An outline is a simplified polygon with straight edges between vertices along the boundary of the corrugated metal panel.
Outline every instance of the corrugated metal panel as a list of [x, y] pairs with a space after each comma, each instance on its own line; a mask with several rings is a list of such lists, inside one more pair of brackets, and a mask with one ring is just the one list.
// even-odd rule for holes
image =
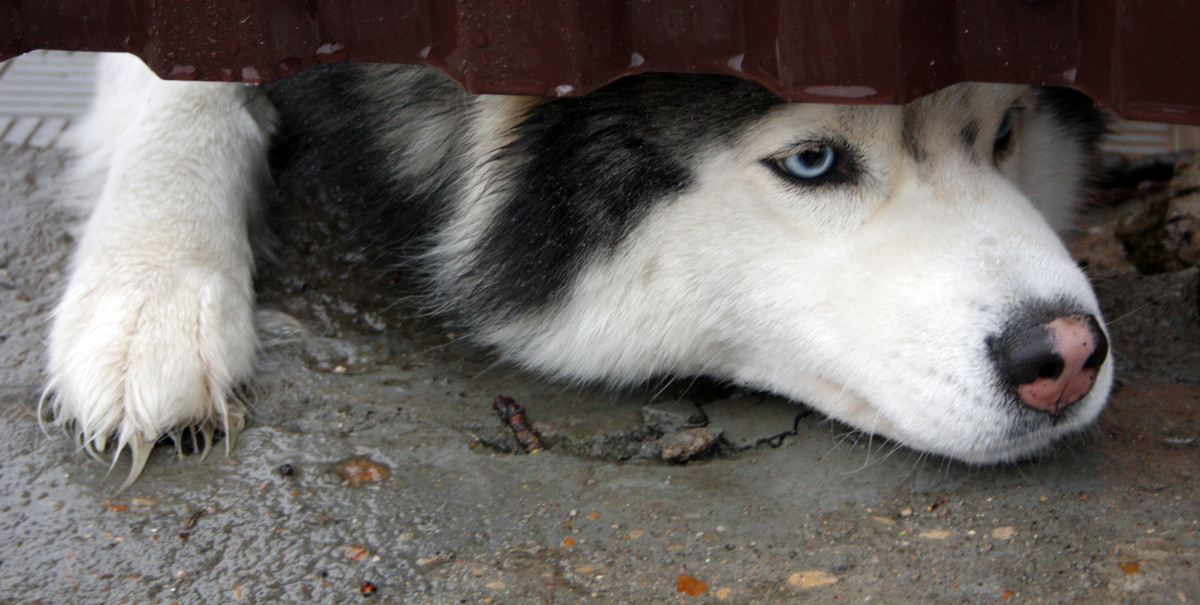
[[1133, 121], [1120, 121], [1113, 125], [1113, 131], [1103, 144], [1104, 150], [1132, 157], [1160, 155], [1188, 151], [1200, 150], [1200, 127]]
[[453, 0], [193, 0], [185, 2], [146, 0], [12, 0], [0, 14], [0, 57], [38, 48], [113, 50], [137, 53], [162, 76], [184, 79], [263, 81], [282, 77], [318, 63], [336, 61], [419, 62], [437, 66], [473, 92], [578, 95], [623, 75], [647, 71], [728, 73], [758, 81], [790, 100], [853, 103], [901, 103], [960, 80], [1003, 81], [1077, 86], [1128, 118], [1200, 124], [1200, 35], [1200, 11], [1193, 0]]
[[[73, 118], [85, 112], [93, 84], [95, 54], [57, 51], [36, 51], [0, 64], [0, 141], [18, 145], [25, 144], [43, 148], [52, 146]], [[1104, 150], [1134, 157], [1155, 155], [1200, 149], [1200, 127], [1133, 121], [1117, 121], [1113, 126], [1113, 133], [1104, 144]]]
[[88, 106], [92, 93], [96, 55], [92, 53], [75, 53], [59, 51], [37, 51], [0, 64], [0, 141], [12, 145], [28, 145], [41, 148], [52, 147], [74, 117], [82, 114]]
[[56, 52], [37, 52], [24, 56], [18, 61], [7, 62], [4, 71], [0, 75], [0, 115], [15, 116], [30, 115], [67, 118], [79, 114], [87, 105], [92, 86], [92, 73], [95, 63], [95, 56], [91, 54]]

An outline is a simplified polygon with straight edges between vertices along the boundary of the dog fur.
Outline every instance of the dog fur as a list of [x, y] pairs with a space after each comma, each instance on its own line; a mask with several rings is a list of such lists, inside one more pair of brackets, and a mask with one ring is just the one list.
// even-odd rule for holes
[[[1091, 288], [1057, 236], [1072, 224], [1103, 122], [1092, 103], [1073, 90], [962, 83], [904, 106], [785, 104], [755, 84], [724, 76], [650, 75], [628, 77], [581, 98], [546, 99], [468, 95], [437, 71], [419, 66], [326, 66], [268, 86], [160, 81], [133, 57], [111, 56], [103, 61], [97, 102], [75, 133], [78, 179], [96, 201], [51, 330], [46, 398], [54, 417], [92, 453], [130, 448], [135, 479], [157, 439], [188, 428], [237, 434], [244, 413], [235, 388], [249, 379], [256, 351], [253, 238], [271, 190], [301, 191], [330, 184], [379, 252], [421, 283], [428, 308], [457, 317], [478, 341], [518, 365], [562, 379], [622, 385], [662, 375], [707, 375], [790, 397], [864, 431], [893, 438], [912, 447], [973, 463], [1024, 458], [1094, 421], [1113, 381], [1111, 360], [1098, 367], [1090, 393], [1058, 415], [1029, 409], [996, 369], [994, 345], [1017, 318], [1101, 314]], [[830, 159], [832, 168], [815, 179], [798, 178], [789, 166]]]

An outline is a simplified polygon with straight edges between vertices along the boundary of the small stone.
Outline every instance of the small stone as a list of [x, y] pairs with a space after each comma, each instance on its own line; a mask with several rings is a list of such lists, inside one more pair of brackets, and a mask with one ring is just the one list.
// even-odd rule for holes
[[306, 522], [313, 525], [322, 526], [327, 525], [333, 522], [333, 519], [326, 514], [321, 512], [317, 512], [309, 516], [305, 519]]
[[714, 432], [705, 426], [697, 428], [686, 429], [665, 435], [656, 442], [661, 450], [662, 459], [680, 462], [684, 462], [708, 451], [716, 444], [720, 436], [720, 432]]
[[677, 580], [676, 591], [681, 592], [688, 596], [696, 596], [708, 590], [708, 584], [688, 574], [679, 574]]
[[996, 527], [991, 533], [991, 536], [997, 539], [1008, 540], [1012, 538], [1015, 533], [1014, 527], [1010, 526]]
[[808, 589], [838, 582], [837, 577], [822, 570], [808, 570], [795, 573], [788, 577], [787, 582], [791, 585], [803, 589]]
[[643, 420], [647, 427], [662, 433], [670, 433], [686, 429], [704, 426], [707, 422], [707, 415], [690, 400], [684, 399], [675, 401], [657, 402], [643, 407], [641, 412]]
[[371, 553], [365, 546], [355, 544], [357, 545], [352, 545], [346, 548], [343, 554], [344, 558], [357, 561], [363, 560], [369, 557]]
[[447, 561], [448, 557], [439, 554], [437, 555], [432, 555], [420, 557], [416, 560], [419, 566], [426, 567], [442, 563]]
[[360, 584], [359, 590], [359, 594], [363, 596], [370, 596], [376, 592], [377, 588], [375, 584], [369, 581], [365, 580]]

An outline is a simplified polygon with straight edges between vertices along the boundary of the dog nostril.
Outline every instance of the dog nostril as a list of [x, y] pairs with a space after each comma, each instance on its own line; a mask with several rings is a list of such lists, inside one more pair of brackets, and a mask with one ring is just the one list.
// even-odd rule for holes
[[1106, 337], [1095, 318], [1090, 315], [1086, 317], [1086, 326], [1089, 334], [1093, 340], [1094, 350], [1082, 366], [1087, 369], [1097, 369], [1107, 360], [1109, 349], [1109, 345]]
[[1026, 384], [1041, 378], [1054, 378], [1060, 375], [1065, 364], [1060, 356], [1055, 352], [1051, 335], [1044, 325], [1028, 325], [1019, 327], [1010, 327], [1000, 338], [994, 339], [990, 342], [993, 358], [1000, 374], [1005, 381], [1014, 385]]
[[[1052, 343], [1047, 340], [1044, 347], [1039, 343], [1035, 344], [1028, 342], [1010, 351], [1006, 364], [1002, 364], [1000, 370], [1008, 382], [1015, 385], [1027, 384], [1043, 378], [1050, 379], [1056, 379], [1061, 376], [1066, 364], [1061, 357], [1052, 350]], [[1030, 340], [1034, 339], [1031, 334]]]
[[1108, 357], [1108, 342], [1096, 319], [1086, 315], [1066, 315], [1052, 318], [1048, 321], [1019, 321], [1009, 325], [1001, 335], [989, 339], [989, 348], [998, 373], [1003, 380], [1015, 390], [1021, 402], [1030, 408], [1056, 415], [1068, 406], [1084, 397], [1091, 389], [1099, 369]]
[[1037, 377], [1042, 378], [1057, 378], [1061, 375], [1064, 368], [1064, 363], [1061, 358], [1055, 356], [1055, 360], [1044, 363], [1038, 369]]

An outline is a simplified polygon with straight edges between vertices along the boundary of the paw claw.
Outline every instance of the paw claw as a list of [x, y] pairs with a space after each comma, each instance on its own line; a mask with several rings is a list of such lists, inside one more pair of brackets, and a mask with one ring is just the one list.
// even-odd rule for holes
[[[43, 399], [49, 401], [53, 418], [47, 418], [39, 413], [39, 421], [43, 426], [43, 433], [48, 422], [57, 425], [75, 442], [77, 448], [98, 462], [114, 467], [123, 452], [127, 450], [131, 453], [131, 466], [127, 478], [117, 492], [125, 490], [141, 475], [158, 438], [149, 438], [136, 428], [136, 423], [127, 416], [122, 419], [119, 424], [101, 432], [89, 432], [78, 419], [64, 415], [61, 406], [52, 392], [48, 392]], [[217, 430], [224, 432], [226, 439], [226, 455], [231, 451], [237, 436], [244, 426], [245, 404], [238, 398], [229, 394], [228, 401], [212, 404], [216, 411], [215, 416], [199, 422], [163, 431], [158, 434], [170, 437], [174, 443], [177, 453], [182, 454], [182, 436], [186, 432], [192, 436], [193, 453], [199, 452], [201, 461], [205, 459], [212, 448]], [[109, 447], [113, 438], [117, 441], [111, 451]]]
[[117, 493], [123, 492], [126, 489], [139, 477], [147, 462], [154, 445], [151, 441], [136, 436], [126, 443], [119, 443], [116, 451], [113, 456], [114, 466], [121, 451], [127, 447], [131, 454], [131, 467], [128, 476], [122, 485], [118, 488]]

